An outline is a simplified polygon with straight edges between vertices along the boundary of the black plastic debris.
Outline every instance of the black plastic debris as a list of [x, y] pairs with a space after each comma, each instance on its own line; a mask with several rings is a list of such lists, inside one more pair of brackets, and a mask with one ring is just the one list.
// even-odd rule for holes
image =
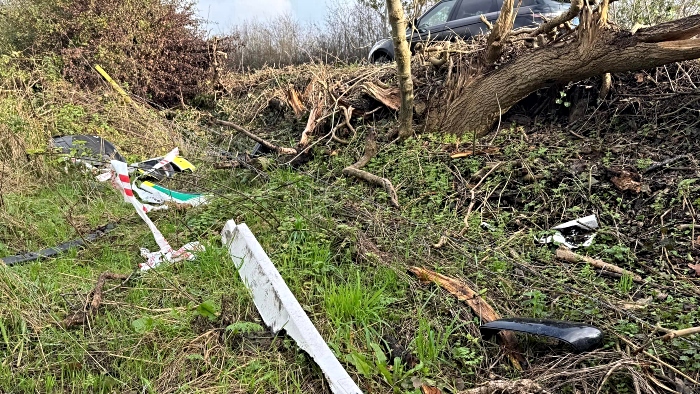
[[520, 332], [554, 338], [570, 344], [578, 352], [584, 352], [592, 350], [603, 345], [603, 332], [596, 327], [586, 324], [564, 321], [543, 319], [521, 318], [506, 318], [493, 321], [480, 326], [481, 335], [486, 339], [490, 338], [499, 332], [504, 330]]
[[62, 154], [85, 164], [88, 168], [93, 167], [99, 168], [104, 166], [111, 160], [126, 161], [124, 157], [120, 154], [112, 143], [98, 136], [82, 135], [69, 135], [53, 137], [51, 141], [51, 147], [60, 149]]
[[100, 227], [91, 233], [86, 235], [81, 238], [66, 242], [51, 248], [44, 249], [39, 251], [13, 256], [5, 257], [0, 260], [3, 263], [8, 266], [12, 266], [35, 261], [41, 258], [49, 258], [65, 252], [73, 248], [83, 248], [87, 242], [92, 242], [108, 233], [116, 228], [116, 224], [110, 223], [110, 224]]
[[152, 168], [160, 162], [162, 158], [151, 159], [137, 163], [131, 165], [137, 168], [141, 174], [148, 174], [147, 178], [156, 179], [154, 180], [161, 181], [166, 178], [170, 178], [174, 176], [176, 172], [174, 167], [170, 163], [166, 164], [162, 167], [151, 172]]

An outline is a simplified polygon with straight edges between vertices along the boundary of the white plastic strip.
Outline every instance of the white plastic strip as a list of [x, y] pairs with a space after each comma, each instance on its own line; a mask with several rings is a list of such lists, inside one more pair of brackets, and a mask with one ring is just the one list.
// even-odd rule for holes
[[255, 237], [245, 224], [238, 225], [232, 220], [227, 222], [222, 232], [222, 242], [226, 245], [242, 279], [252, 294], [254, 302], [265, 323], [276, 333], [284, 329], [289, 336], [295, 340], [299, 347], [314, 359], [326, 377], [332, 392], [336, 394], [361, 394], [362, 392], [339, 362], [308, 317]]
[[[123, 162], [114, 160], [110, 162], [111, 166], [111, 180], [114, 187], [121, 192], [125, 201], [131, 203], [134, 207], [139, 215], [147, 225], [152, 233], [156, 242], [161, 250], [155, 252], [151, 252], [146, 249], [141, 248], [141, 254], [147, 261], [139, 265], [140, 269], [144, 271], [157, 267], [164, 261], [169, 262], [176, 262], [195, 259], [195, 252], [204, 250], [204, 247], [198, 242], [189, 243], [177, 250], [173, 250], [168, 242], [146, 214], [151, 211], [166, 208], [165, 206], [155, 207], [147, 204], [143, 204], [135, 198], [134, 191], [128, 173], [128, 164]], [[105, 175], [101, 175], [98, 179], [105, 179]], [[173, 151], [177, 152], [177, 148]]]

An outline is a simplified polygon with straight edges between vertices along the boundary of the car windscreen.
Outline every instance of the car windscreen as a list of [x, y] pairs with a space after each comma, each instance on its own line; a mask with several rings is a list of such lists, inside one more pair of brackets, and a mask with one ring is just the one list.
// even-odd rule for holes
[[450, 14], [456, 3], [456, 0], [449, 0], [441, 2], [422, 17], [420, 19], [417, 27], [420, 29], [423, 29], [442, 24], [446, 23]]

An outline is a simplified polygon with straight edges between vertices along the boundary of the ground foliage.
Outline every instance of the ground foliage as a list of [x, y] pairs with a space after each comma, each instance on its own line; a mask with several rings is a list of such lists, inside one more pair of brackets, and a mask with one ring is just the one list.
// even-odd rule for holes
[[[327, 393], [321, 374], [288, 338], [269, 336], [217, 236], [226, 219], [249, 224], [318, 329], [366, 392], [413, 392], [422, 384], [439, 387], [444, 393], [456, 392], [493, 379], [531, 378], [555, 392], [662, 392], [660, 384], [681, 391], [700, 378], [700, 353], [696, 337], [653, 343], [646, 354], [632, 355], [633, 350], [663, 329], [680, 329], [698, 325], [698, 277], [687, 265], [700, 259], [695, 223], [700, 205], [700, 172], [697, 161], [698, 64], [691, 62], [654, 70], [615, 76], [611, 96], [598, 100], [596, 79], [543, 90], [504, 115], [496, 132], [479, 140], [424, 132], [398, 145], [385, 138], [395, 127], [392, 113], [361, 90], [347, 89], [369, 82], [391, 84], [394, 76], [389, 66], [306, 66], [223, 78], [228, 95], [218, 99], [212, 115], [191, 109], [154, 114], [137, 110], [107, 92], [102, 98], [78, 91], [66, 94], [62, 82], [24, 75], [21, 67], [4, 77], [2, 116], [24, 126], [4, 130], [23, 144], [2, 152], [1, 161], [37, 168], [33, 183], [2, 190], [0, 256], [55, 245], [108, 222], [118, 222], [118, 229], [83, 251], [73, 251], [55, 259], [12, 268], [0, 267], [0, 355], [0, 385], [3, 391], [175, 392], [179, 391]], [[88, 131], [117, 140], [120, 149], [135, 160], [166, 149], [167, 139], [151, 146], [142, 142], [139, 122], [147, 122], [149, 129], [175, 133], [188, 140], [187, 156], [199, 166], [197, 173], [173, 179], [172, 188], [209, 192], [217, 197], [211, 205], [190, 210], [153, 213], [156, 223], [173, 245], [201, 239], [209, 249], [196, 262], [167, 266], [146, 274], [134, 273], [140, 247], [155, 247], [147, 229], [111, 188], [42, 154], [21, 155], [30, 146], [36, 149], [59, 128], [42, 129], [41, 124], [61, 125], [60, 132]], [[565, 345], [521, 336], [527, 370], [515, 371], [497, 344], [480, 339], [477, 319], [469, 308], [435, 286], [420, 283], [406, 272], [409, 266], [423, 266], [466, 281], [505, 316], [526, 316], [576, 320], [596, 324], [606, 332], [605, 348], [585, 355], [573, 355]], [[554, 258], [554, 248], [533, 242], [556, 223], [595, 213], [603, 225], [592, 248], [582, 252], [640, 274], [644, 284], [604, 275], [589, 266], [564, 264]], [[233, 120], [279, 145], [294, 146], [304, 129], [311, 102], [304, 98], [305, 112], [296, 116], [288, 100], [291, 85], [301, 97], [315, 79], [311, 92], [342, 92], [326, 95], [329, 110], [312, 135], [311, 147], [301, 162], [267, 153], [247, 160], [254, 144], [242, 135], [209, 123], [210, 116]], [[369, 129], [380, 134], [380, 152], [365, 169], [394, 181], [402, 208], [390, 209], [386, 192], [342, 175], [342, 169], [360, 158]], [[67, 330], [57, 323], [82, 308], [99, 275], [106, 271], [132, 275], [129, 280], [108, 285], [100, 309], [85, 326]], [[330, 132], [341, 120], [333, 104], [358, 106], [352, 122], [357, 132], [339, 131], [348, 145], [331, 140]], [[620, 190], [612, 180], [625, 170], [640, 190]], [[422, 86], [439, 87], [447, 72], [423, 73]], [[492, 162], [502, 163], [477, 187], [471, 177]], [[236, 154], [243, 158], [229, 169], [216, 168]], [[453, 160], [452, 154], [476, 149], [477, 154]], [[686, 156], [668, 166], [651, 166], [680, 155]], [[31, 123], [32, 107], [44, 116]]]

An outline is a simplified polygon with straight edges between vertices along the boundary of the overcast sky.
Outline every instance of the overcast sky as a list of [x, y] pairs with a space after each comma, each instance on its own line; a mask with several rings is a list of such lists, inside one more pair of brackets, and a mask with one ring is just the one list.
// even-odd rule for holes
[[214, 34], [227, 32], [231, 26], [244, 20], [256, 19], [264, 19], [288, 12], [301, 21], [318, 21], [322, 20], [326, 11], [325, 0], [198, 0], [198, 6], [201, 16], [210, 21], [210, 29]]

